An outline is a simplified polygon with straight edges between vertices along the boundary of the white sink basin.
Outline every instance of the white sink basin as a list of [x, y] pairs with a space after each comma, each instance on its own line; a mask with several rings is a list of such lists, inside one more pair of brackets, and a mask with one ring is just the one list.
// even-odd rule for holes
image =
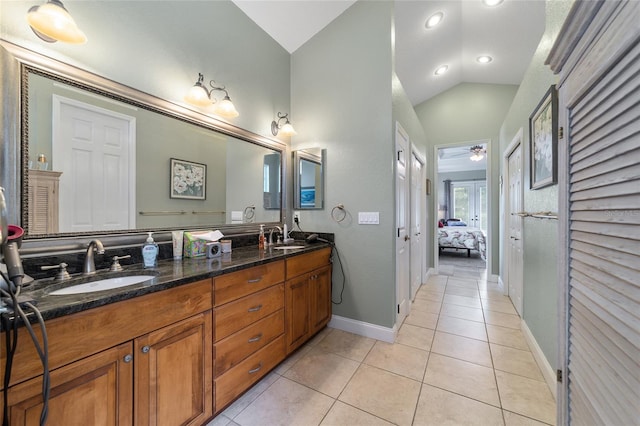
[[273, 248], [279, 250], [296, 249], [301, 249], [306, 247], [307, 246], [299, 245], [292, 245], [288, 246], [278, 246]]
[[86, 293], [102, 291], [114, 289], [132, 285], [147, 281], [155, 278], [155, 275], [134, 275], [132, 276], [126, 276], [103, 279], [81, 284], [79, 284], [53, 291], [49, 295], [66, 295]]

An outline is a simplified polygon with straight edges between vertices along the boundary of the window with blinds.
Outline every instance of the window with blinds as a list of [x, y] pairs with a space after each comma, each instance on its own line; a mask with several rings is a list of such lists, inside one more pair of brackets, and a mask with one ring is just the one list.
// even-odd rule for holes
[[568, 365], [568, 417], [572, 424], [597, 425], [637, 425], [640, 420], [640, 44], [636, 43], [625, 55], [603, 74], [601, 78], [568, 112], [570, 126], [569, 153], [569, 224]]

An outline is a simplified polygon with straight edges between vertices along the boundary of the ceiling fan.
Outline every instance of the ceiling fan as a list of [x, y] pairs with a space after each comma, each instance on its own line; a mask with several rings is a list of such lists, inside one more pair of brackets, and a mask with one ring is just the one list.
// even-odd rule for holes
[[451, 148], [445, 148], [439, 149], [438, 154], [439, 159], [445, 160], [450, 159], [468, 158], [473, 161], [479, 161], [483, 159], [486, 152], [486, 148], [482, 145], [475, 145], [470, 147], [466, 146], [455, 147]]

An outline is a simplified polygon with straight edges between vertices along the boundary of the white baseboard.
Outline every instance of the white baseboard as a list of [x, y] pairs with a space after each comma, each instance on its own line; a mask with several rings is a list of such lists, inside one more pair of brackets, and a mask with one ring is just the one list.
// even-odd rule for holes
[[500, 277], [498, 275], [494, 274], [487, 276], [487, 281], [492, 282], [499, 282]]
[[521, 319], [521, 329], [524, 335], [526, 341], [541, 371], [546, 383], [554, 397], [557, 401], [557, 384], [555, 372], [547, 360], [525, 321]]
[[394, 342], [398, 331], [395, 326], [393, 328], [389, 328], [339, 316], [333, 315], [328, 325], [330, 327], [360, 335], [366, 337], [372, 338], [390, 343]]
[[502, 276], [498, 277], [498, 284], [501, 288], [505, 296], [508, 296], [508, 292], [504, 282], [502, 280]]

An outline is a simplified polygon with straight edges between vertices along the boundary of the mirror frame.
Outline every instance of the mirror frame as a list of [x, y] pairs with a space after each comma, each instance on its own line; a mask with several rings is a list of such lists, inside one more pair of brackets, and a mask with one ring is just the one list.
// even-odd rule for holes
[[[268, 226], [281, 224], [285, 214], [287, 181], [286, 167], [289, 148], [285, 143], [265, 137], [169, 101], [162, 99], [73, 66], [55, 60], [0, 39], [0, 79], [2, 83], [2, 99], [18, 99], [13, 105], [4, 101], [0, 107], [0, 125], [2, 129], [3, 146], [0, 150], [0, 179], [6, 190], [9, 223], [20, 223], [25, 229], [25, 240], [21, 249], [21, 254], [36, 254], [46, 249], [48, 253], [80, 250], [85, 248], [88, 241], [98, 236], [107, 245], [112, 247], [141, 242], [140, 236], [152, 231], [157, 242], [171, 241], [171, 229], [207, 229], [206, 225], [199, 226], [74, 233], [68, 233], [28, 236], [28, 175], [28, 139], [28, 74], [32, 72], [81, 89], [188, 123], [279, 152], [281, 156], [281, 179], [280, 222], [264, 223]], [[220, 224], [211, 226], [229, 234], [250, 234], [258, 232], [258, 223], [245, 224]]]
[[[293, 151], [293, 191], [294, 209], [299, 210], [323, 210], [325, 207], [325, 185], [326, 151], [325, 149], [317, 148], [307, 148]], [[300, 180], [301, 168], [301, 160], [305, 160], [316, 164], [320, 166], [321, 201], [321, 205], [319, 206], [310, 207], [302, 206], [301, 199], [301, 184]]]

